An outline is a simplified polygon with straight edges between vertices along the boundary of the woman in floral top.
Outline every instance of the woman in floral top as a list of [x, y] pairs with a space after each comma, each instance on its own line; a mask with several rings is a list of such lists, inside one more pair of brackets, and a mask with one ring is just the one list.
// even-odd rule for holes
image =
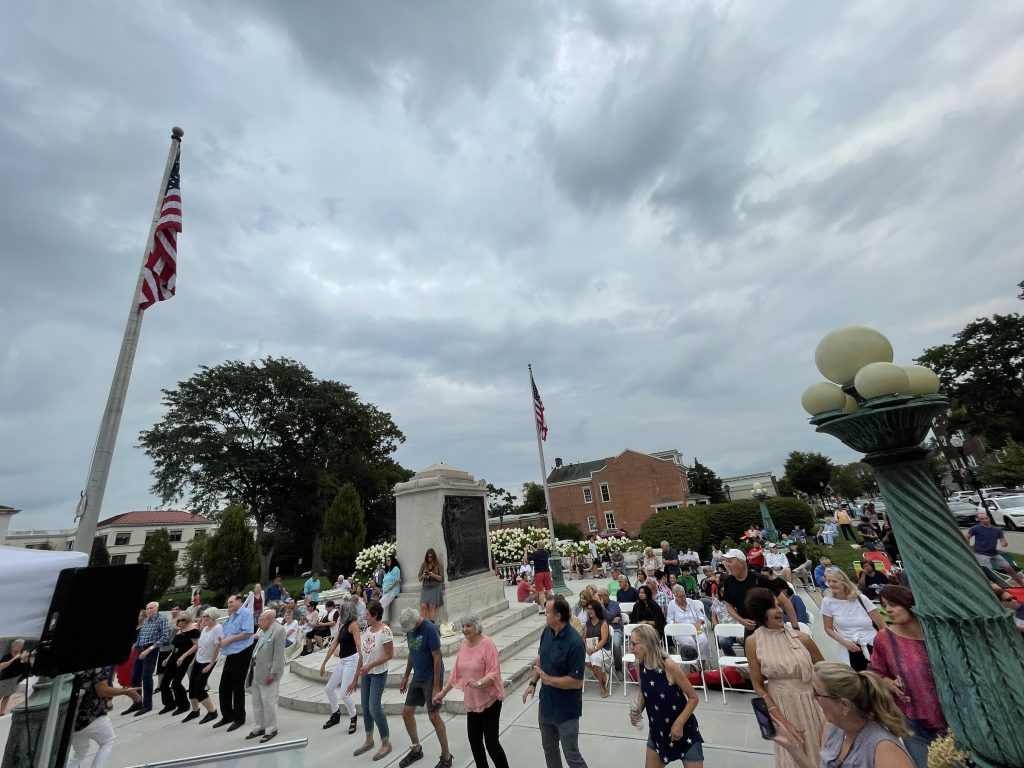
[[476, 768], [488, 768], [488, 754], [495, 768], [508, 768], [509, 764], [499, 740], [500, 715], [504, 696], [504, 684], [501, 674], [498, 653], [493, 640], [482, 633], [483, 628], [480, 616], [475, 613], [467, 613], [460, 618], [464, 639], [448, 682], [434, 697], [435, 704], [440, 703], [454, 686], [463, 692], [467, 719], [468, 736]]
[[947, 730], [948, 726], [941, 707], [921, 626], [912, 609], [915, 603], [911, 589], [901, 586], [892, 585], [882, 588], [880, 595], [892, 625], [876, 635], [870, 669], [880, 675], [892, 694], [896, 704], [903, 713], [913, 735], [903, 740], [917, 768], [927, 768], [929, 744]]

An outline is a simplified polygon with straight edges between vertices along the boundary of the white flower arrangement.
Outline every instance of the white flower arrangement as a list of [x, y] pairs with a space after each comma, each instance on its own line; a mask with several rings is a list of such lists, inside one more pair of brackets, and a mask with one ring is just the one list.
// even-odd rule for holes
[[397, 547], [395, 542], [387, 542], [366, 547], [356, 555], [356, 572], [353, 577], [356, 582], [364, 586], [368, 583], [375, 569], [383, 566], [384, 559], [389, 555], [393, 556], [397, 555]]

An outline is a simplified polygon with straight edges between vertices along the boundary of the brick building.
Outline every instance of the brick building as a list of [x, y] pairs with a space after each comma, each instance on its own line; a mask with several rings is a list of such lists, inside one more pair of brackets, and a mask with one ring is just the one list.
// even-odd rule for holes
[[577, 524], [584, 533], [598, 533], [609, 528], [622, 528], [635, 537], [645, 519], [660, 509], [682, 508], [687, 505], [688, 485], [681, 455], [678, 451], [668, 451], [655, 454], [646, 454], [628, 449], [616, 456], [599, 460], [565, 465], [558, 459], [547, 479], [553, 518], [557, 522]]

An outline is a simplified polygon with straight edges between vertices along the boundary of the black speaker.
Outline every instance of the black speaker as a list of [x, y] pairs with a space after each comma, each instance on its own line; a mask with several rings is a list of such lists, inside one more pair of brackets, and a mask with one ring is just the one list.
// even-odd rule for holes
[[140, 564], [71, 568], [60, 571], [33, 665], [33, 673], [46, 676], [77, 672], [120, 663], [127, 659], [134, 643], [139, 611], [143, 603], [149, 564]]

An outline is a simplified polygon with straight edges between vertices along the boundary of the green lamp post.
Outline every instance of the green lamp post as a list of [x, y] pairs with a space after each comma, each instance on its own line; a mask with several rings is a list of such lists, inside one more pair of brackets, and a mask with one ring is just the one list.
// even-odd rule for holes
[[760, 482], [755, 482], [752, 487], [752, 497], [758, 501], [762, 518], [762, 528], [766, 539], [773, 542], [779, 542], [779, 534], [770, 515], [766, 502], [768, 495]]
[[1008, 768], [1024, 766], [1024, 691], [1020, 684], [1024, 671], [1024, 644], [1011, 615], [1001, 606], [929, 474], [923, 442], [934, 419], [949, 407], [947, 398], [939, 393], [939, 378], [926, 367], [893, 365], [893, 349], [887, 338], [871, 328], [853, 326], [830, 332], [819, 344], [814, 355], [817, 368], [828, 381], [813, 384], [803, 392], [802, 403], [818, 432], [829, 433], [865, 456], [864, 461], [873, 468], [915, 597], [915, 612], [921, 623], [943, 711], [958, 741], [970, 749], [977, 766]]

